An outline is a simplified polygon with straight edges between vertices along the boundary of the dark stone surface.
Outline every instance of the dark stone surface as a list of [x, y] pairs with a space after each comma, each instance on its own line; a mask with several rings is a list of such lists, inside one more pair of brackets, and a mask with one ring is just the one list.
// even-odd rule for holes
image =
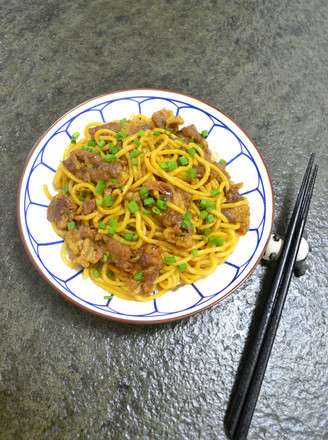
[[237, 121], [255, 141], [270, 171], [276, 198], [275, 230], [283, 236], [309, 154], [314, 151], [320, 168], [307, 226], [308, 238], [312, 251], [308, 260], [309, 268], [304, 277], [293, 279], [249, 434], [249, 439], [328, 439], [327, 317], [328, 203], [326, 190], [328, 174], [327, 146], [328, 70], [328, 4], [325, 0], [257, 1], [124, 1], [13, 0], [1, 4], [0, 36], [1, 113], [0, 124], [1, 203], [0, 390], [0, 438], [4, 440], [49, 439], [88, 439], [143, 440], [166, 439], [191, 440], [226, 439], [224, 416], [244, 349], [252, 335], [273, 271], [261, 264], [243, 286], [223, 302], [200, 314], [176, 323], [148, 327], [124, 325], [98, 318], [75, 307], [52, 290], [39, 275], [28, 258], [19, 237], [15, 216], [15, 194], [23, 165], [33, 144], [52, 122], [72, 107], [94, 96], [119, 89], [142, 87], [168, 88], [191, 94], [215, 105]]

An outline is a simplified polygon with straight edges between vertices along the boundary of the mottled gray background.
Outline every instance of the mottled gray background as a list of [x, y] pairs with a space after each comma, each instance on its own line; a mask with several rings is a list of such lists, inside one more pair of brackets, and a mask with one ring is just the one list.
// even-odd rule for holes
[[196, 316], [170, 324], [150, 326], [123, 325], [93, 316], [69, 303], [46, 284], [27, 257], [19, 236], [15, 215], [15, 195], [22, 167], [32, 146], [51, 123], [72, 107], [94, 96], [119, 89], [139, 87], [168, 88], [191, 94], [216, 106], [237, 121], [257, 144], [271, 174], [276, 200], [275, 232], [284, 233], [308, 157], [313, 150], [320, 168], [307, 227], [312, 251], [308, 260], [309, 269], [301, 279], [293, 279], [249, 434], [249, 439], [287, 440], [327, 439], [327, 357], [327, 263], [328, 247], [327, 170], [328, 4], [326, 0], [225, 1], [221, 0], [132, 1], [2, 0], [0, 4], [1, 117], [0, 126], [1, 211], [0, 381], [0, 440], [50, 439], [185, 440], [225, 440], [224, 417], [239, 365], [258, 318], [273, 270], [261, 264], [243, 286], [223, 302]]

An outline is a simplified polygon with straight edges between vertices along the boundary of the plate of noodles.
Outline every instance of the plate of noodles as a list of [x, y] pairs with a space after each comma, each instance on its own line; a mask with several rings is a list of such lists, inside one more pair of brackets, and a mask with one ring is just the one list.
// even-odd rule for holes
[[24, 246], [35, 267], [50, 285], [63, 296], [83, 309], [106, 318], [131, 323], [157, 323], [175, 320], [195, 314], [216, 304], [242, 284], [261, 260], [272, 231], [274, 211], [274, 197], [268, 170], [257, 148], [245, 132], [227, 115], [208, 103], [188, 95], [166, 90], [148, 89], [133, 89], [109, 93], [80, 104], [58, 119], [39, 139], [31, 150], [21, 176], [17, 199], [18, 224]]

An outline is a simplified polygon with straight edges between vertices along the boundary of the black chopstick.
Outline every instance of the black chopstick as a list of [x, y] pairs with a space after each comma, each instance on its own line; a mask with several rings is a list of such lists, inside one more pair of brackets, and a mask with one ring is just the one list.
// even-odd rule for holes
[[265, 303], [264, 310], [244, 368], [241, 373], [236, 391], [229, 407], [226, 419], [226, 426], [233, 440], [240, 440], [246, 438], [261, 386], [272, 347], [289, 286], [300, 242], [303, 234], [318, 167], [316, 164], [309, 184], [314, 157], [313, 153], [309, 161], [295, 205], [293, 213], [286, 234], [284, 246], [276, 268], [273, 282]]

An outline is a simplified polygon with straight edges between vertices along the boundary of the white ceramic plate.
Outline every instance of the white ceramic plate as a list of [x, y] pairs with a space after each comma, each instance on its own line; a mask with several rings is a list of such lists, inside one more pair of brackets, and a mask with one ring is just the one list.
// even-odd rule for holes
[[[36, 268], [49, 284], [70, 301], [92, 313], [114, 320], [135, 323], [157, 323], [179, 319], [199, 312], [217, 303], [237, 288], [253, 271], [261, 259], [272, 231], [274, 211], [274, 201], [271, 181], [265, 164], [256, 146], [243, 130], [229, 117], [208, 103], [187, 95], [171, 91], [151, 89], [134, 89], [114, 92], [94, 98], [76, 107], [57, 120], [38, 140], [30, 153], [22, 173], [17, 198], [17, 210], [20, 233], [27, 252]], [[158, 299], [144, 303], [123, 300], [116, 297], [110, 300], [104, 299], [105, 292], [91, 281], [82, 279], [81, 271], [69, 269], [63, 262], [60, 255], [62, 239], [55, 234], [46, 217], [46, 213], [49, 202], [43, 191], [43, 184], [47, 184], [51, 191], [54, 173], [74, 132], [82, 133], [86, 124], [95, 121], [110, 121], [116, 119], [128, 118], [133, 114], [144, 114], [150, 117], [153, 112], [164, 107], [182, 115], [186, 125], [194, 123], [199, 131], [207, 130], [209, 134], [208, 140], [213, 154], [227, 160], [227, 169], [233, 181], [244, 183], [241, 193], [247, 196], [250, 206], [250, 228], [247, 234], [240, 239], [237, 247], [226, 263], [219, 267], [215, 273], [193, 285], [185, 286], [174, 292], [169, 292]]]

